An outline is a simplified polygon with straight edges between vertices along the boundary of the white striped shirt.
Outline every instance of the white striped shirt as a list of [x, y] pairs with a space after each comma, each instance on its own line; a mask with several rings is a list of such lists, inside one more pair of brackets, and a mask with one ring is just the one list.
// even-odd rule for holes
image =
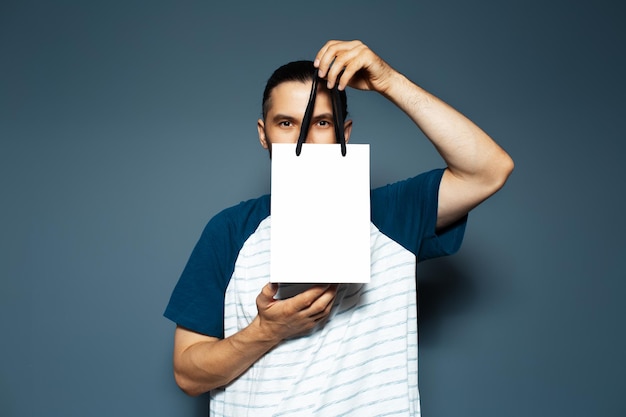
[[[211, 394], [211, 413], [217, 416], [396, 416], [419, 415], [419, 398], [417, 378], [417, 308], [416, 304], [415, 255], [384, 235], [372, 223], [371, 228], [371, 282], [367, 284], [344, 284], [340, 286], [329, 320], [308, 335], [286, 341], [264, 356], [230, 385]], [[226, 337], [248, 326], [257, 314], [256, 298], [261, 288], [269, 281], [270, 229], [271, 218], [267, 217], [244, 244], [226, 292], [224, 321]]]

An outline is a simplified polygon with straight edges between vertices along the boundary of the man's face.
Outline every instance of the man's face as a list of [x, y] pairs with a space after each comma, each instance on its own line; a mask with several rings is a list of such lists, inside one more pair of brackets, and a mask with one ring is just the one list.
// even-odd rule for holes
[[[264, 120], [259, 119], [257, 125], [260, 142], [264, 148], [271, 150], [271, 143], [296, 143], [301, 129], [301, 125], [308, 102], [311, 89], [311, 82], [303, 83], [296, 81], [280, 83], [272, 90], [269, 101], [269, 107]], [[324, 87], [318, 87], [314, 109], [306, 143], [323, 144], [336, 143], [333, 121], [332, 103], [329, 92]], [[344, 125], [346, 142], [348, 141], [352, 124], [349, 119]]]

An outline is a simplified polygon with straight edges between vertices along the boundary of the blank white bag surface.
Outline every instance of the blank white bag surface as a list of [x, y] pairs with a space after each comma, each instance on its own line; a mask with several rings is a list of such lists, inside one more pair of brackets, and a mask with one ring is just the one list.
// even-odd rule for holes
[[272, 144], [271, 210], [271, 282], [300, 283], [339, 283], [370, 282], [370, 165], [368, 144], [348, 144], [345, 158], [341, 155], [340, 144], [303, 144], [301, 155], [295, 156], [295, 144]]

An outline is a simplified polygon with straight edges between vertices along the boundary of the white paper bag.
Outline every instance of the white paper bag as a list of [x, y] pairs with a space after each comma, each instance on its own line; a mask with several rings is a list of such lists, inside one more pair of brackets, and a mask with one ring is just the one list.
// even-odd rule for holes
[[342, 157], [339, 144], [305, 144], [299, 157], [295, 153], [295, 144], [272, 144], [271, 205], [271, 250], [270, 281], [278, 283], [364, 283], [370, 281], [370, 201], [369, 144], [347, 144], [347, 155]]

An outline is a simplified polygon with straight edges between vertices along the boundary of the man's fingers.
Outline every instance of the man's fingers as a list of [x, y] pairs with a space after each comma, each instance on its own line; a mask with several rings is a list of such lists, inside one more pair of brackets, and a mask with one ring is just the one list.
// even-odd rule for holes
[[272, 298], [275, 296], [278, 290], [278, 284], [274, 283], [267, 283], [263, 289], [263, 292], [268, 296]]
[[287, 303], [292, 305], [294, 311], [300, 311], [305, 310], [311, 306], [326, 290], [328, 286], [326, 285], [316, 285], [312, 287], [307, 289], [301, 293], [294, 296], [288, 299], [284, 300]]
[[[328, 291], [324, 294], [329, 296], [324, 299], [323, 297], [320, 297], [318, 306], [312, 306], [311, 316], [308, 316], [316, 321], [321, 320], [329, 315], [333, 307], [336, 296], [336, 291], [328, 292]], [[322, 308], [319, 312], [317, 308]]]
[[335, 300], [337, 292], [337, 284], [333, 284], [328, 286], [324, 292], [318, 297], [315, 300], [310, 306], [302, 311], [307, 314], [307, 316], [312, 318], [320, 316], [326, 316], [331, 310]]
[[318, 69], [318, 74], [321, 78], [325, 78], [327, 82], [327, 88], [332, 89], [336, 84], [341, 91], [348, 86], [360, 89], [370, 89], [369, 81], [361, 78], [363, 75], [358, 73], [362, 70], [371, 71], [371, 65], [374, 64], [378, 57], [364, 44], [358, 40], [352, 41], [330, 41], [325, 44], [316, 55], [315, 64]]
[[305, 316], [309, 316], [317, 313], [325, 309], [328, 303], [333, 300], [336, 294], [337, 285], [316, 285], [293, 297], [284, 301], [290, 308], [293, 312], [301, 312]]
[[326, 76], [326, 73], [332, 62], [334, 58], [334, 54], [328, 52], [331, 47], [339, 42], [335, 40], [330, 40], [319, 50], [317, 54], [315, 59], [314, 64], [319, 70], [319, 76], [322, 78]]
[[357, 61], [353, 60], [344, 67], [339, 79], [335, 81], [337, 85], [339, 90], [344, 90], [350, 83], [354, 78], [357, 72], [364, 67], [362, 63]]
[[[364, 60], [362, 55], [366, 48], [360, 41], [354, 41], [340, 46], [335, 50], [330, 47], [329, 52], [334, 53], [334, 60], [326, 76], [327, 82], [327, 86], [330, 90], [332, 88], [337, 84], [343, 88], [348, 84], [354, 74], [355, 73], [364, 66]], [[349, 72], [345, 71], [350, 68]]]
[[272, 283], [267, 283], [262, 289], [257, 300], [262, 302], [265, 305], [269, 305], [269, 303], [273, 302], [278, 289], [278, 284]]
[[326, 78], [334, 83], [337, 76], [341, 71], [346, 60], [355, 55], [354, 52], [355, 48], [364, 45], [359, 41], [341, 41], [331, 40], [326, 43], [318, 53], [314, 62], [320, 71], [318, 73], [321, 78]]

